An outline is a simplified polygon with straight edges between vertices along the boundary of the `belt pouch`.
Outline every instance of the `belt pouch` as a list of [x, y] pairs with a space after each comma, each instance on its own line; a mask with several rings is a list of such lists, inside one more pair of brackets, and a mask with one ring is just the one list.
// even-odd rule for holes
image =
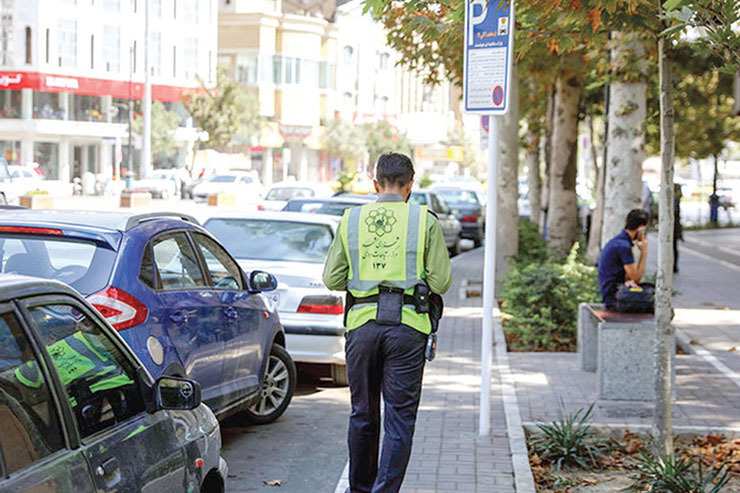
[[382, 325], [400, 325], [402, 318], [403, 292], [389, 292], [380, 292], [378, 298], [376, 322]]

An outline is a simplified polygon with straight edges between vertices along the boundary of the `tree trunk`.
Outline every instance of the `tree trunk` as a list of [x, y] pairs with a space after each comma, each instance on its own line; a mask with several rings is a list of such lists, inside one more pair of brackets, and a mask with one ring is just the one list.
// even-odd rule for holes
[[499, 159], [498, 210], [496, 260], [497, 283], [496, 292], [501, 292], [502, 283], [509, 269], [512, 257], [516, 255], [518, 247], [518, 158], [519, 142], [518, 138], [519, 110], [518, 80], [517, 65], [513, 66], [510, 100], [510, 110], [500, 121], [499, 128]]
[[530, 206], [530, 221], [536, 225], [540, 225], [541, 205], [541, 195], [542, 181], [540, 168], [539, 149], [539, 141], [538, 137], [530, 131], [527, 137], [526, 163], [528, 171], [528, 198]]
[[600, 166], [597, 158], [598, 153], [593, 125], [593, 118], [590, 118], [590, 127], [592, 158], [594, 167], [595, 183], [595, 208], [591, 216], [591, 219], [586, 256], [589, 263], [594, 264], [598, 261], [601, 249], [601, 237], [603, 218], [604, 196], [604, 169], [603, 162]]
[[673, 329], [671, 325], [672, 312], [673, 265], [674, 204], [673, 200], [674, 152], [674, 111], [672, 79], [672, 63], [666, 51], [670, 49], [670, 42], [661, 37], [659, 41], [660, 110], [661, 116], [661, 187], [659, 199], [659, 240], [655, 314], [656, 326], [654, 351], [655, 403], [652, 431], [653, 437], [653, 455], [659, 458], [673, 455], [671, 402], [672, 388], [672, 356], [675, 346]]
[[[544, 162], [545, 166], [544, 173], [544, 180], [542, 184], [541, 197], [541, 208], [547, 209], [549, 204], [550, 190], [550, 173], [552, 157], [552, 141], [554, 121], [555, 95], [555, 91], [553, 87], [547, 95], [547, 124], [544, 137], [542, 141], [542, 151], [544, 155]], [[547, 218], [547, 213], [543, 212], [540, 217], [539, 229], [541, 234], [545, 233]]]
[[547, 222], [547, 241], [548, 251], [556, 256], [566, 256], [577, 238], [578, 226], [577, 200], [576, 195], [578, 108], [582, 82], [576, 77], [562, 74], [557, 78], [555, 100], [554, 123], [552, 137], [552, 160], [550, 170], [550, 189]]
[[[643, 80], [637, 82], [615, 80], [610, 85], [610, 100], [608, 117], [607, 158], [605, 165], [604, 211], [601, 244], [605, 244], [623, 229], [626, 217], [630, 210], [642, 207], [642, 165], [644, 157], [647, 82]], [[617, 65], [628, 59], [633, 61], [644, 56], [644, 48], [640, 40], [623, 33], [612, 33], [612, 38], [615, 42], [612, 58]]]
[[733, 115], [740, 115], [740, 70], [738, 70], [735, 75], [734, 80], [734, 100]]

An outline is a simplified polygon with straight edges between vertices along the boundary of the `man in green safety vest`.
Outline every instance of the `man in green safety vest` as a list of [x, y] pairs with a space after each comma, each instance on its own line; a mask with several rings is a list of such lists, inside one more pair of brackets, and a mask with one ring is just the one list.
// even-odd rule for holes
[[[411, 160], [401, 153], [383, 154], [377, 161], [374, 184], [379, 196], [377, 202], [347, 210], [340, 223], [324, 269], [323, 281], [330, 290], [347, 290], [345, 311], [347, 372], [350, 385], [352, 410], [348, 434], [350, 463], [349, 478], [351, 492], [396, 492], [400, 489], [411, 452], [412, 438], [420, 396], [426, 344], [438, 320], [429, 298], [447, 292], [452, 281], [450, 261], [441, 228], [435, 216], [424, 206], [406, 204], [413, 184], [414, 169]], [[384, 427], [385, 435], [379, 464], [380, 402], [381, 391], [385, 406]]]

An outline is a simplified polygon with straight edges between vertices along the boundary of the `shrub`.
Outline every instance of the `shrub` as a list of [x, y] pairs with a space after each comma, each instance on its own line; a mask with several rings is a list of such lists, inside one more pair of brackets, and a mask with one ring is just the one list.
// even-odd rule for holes
[[538, 226], [529, 220], [520, 220], [518, 228], [518, 253], [514, 258], [514, 262], [520, 265], [524, 265], [536, 262], [540, 263], [545, 262], [548, 258], [546, 244], [545, 240], [540, 234], [538, 230]]
[[635, 487], [658, 493], [715, 493], [721, 491], [730, 479], [725, 466], [704, 468], [701, 457], [690, 459], [671, 456], [661, 459], [657, 459], [644, 451], [636, 463]]
[[576, 345], [578, 304], [582, 302], [594, 302], [600, 300], [596, 269], [582, 263], [579, 256], [579, 245], [576, 243], [563, 264], [548, 258], [542, 262], [515, 263], [504, 282], [502, 310], [510, 316], [504, 318], [504, 329], [507, 335], [507, 342], [511, 350], [542, 351], [575, 351]]
[[588, 468], [592, 467], [599, 468], [602, 460], [607, 458], [603, 453], [613, 447], [610, 440], [597, 437], [587, 423], [593, 409], [593, 404], [586, 410], [580, 409], [574, 413], [564, 416], [561, 409], [558, 410], [558, 419], [551, 423], [538, 425], [540, 432], [531, 437], [530, 443], [533, 452], [538, 454], [545, 463], [555, 464], [557, 470], [574, 467]]

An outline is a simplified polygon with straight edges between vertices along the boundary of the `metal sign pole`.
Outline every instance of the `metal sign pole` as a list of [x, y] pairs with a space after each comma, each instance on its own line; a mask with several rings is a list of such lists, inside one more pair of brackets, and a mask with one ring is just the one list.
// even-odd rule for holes
[[486, 436], [490, 433], [491, 381], [492, 367], [494, 310], [496, 301], [495, 302], [496, 249], [498, 177], [498, 123], [499, 117], [491, 115], [489, 119], [488, 164], [488, 186], [486, 212], [485, 249], [484, 263], [483, 296], [483, 317], [481, 343], [481, 379], [479, 425], [479, 436]]

